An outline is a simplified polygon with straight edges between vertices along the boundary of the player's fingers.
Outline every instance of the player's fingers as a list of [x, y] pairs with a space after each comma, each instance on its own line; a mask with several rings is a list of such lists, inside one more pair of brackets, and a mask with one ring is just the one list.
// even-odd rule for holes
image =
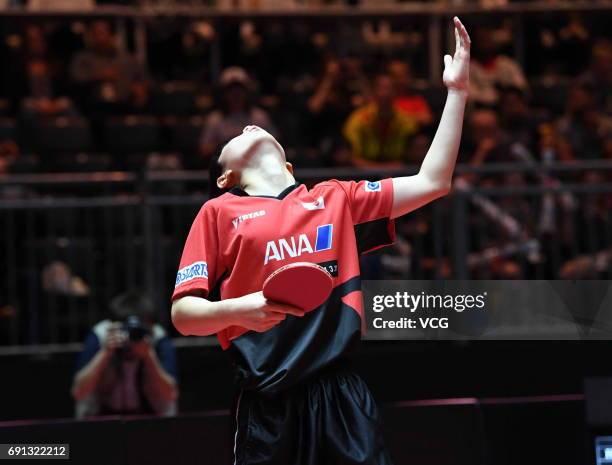
[[264, 332], [269, 330], [273, 328], [278, 325], [281, 321], [275, 321], [273, 322], [263, 323], [256, 326], [253, 330], [257, 332]]
[[300, 308], [288, 305], [280, 304], [273, 304], [271, 310], [276, 312], [280, 312], [296, 316], [303, 316], [305, 312], [301, 309]]
[[290, 306], [292, 305], [283, 304], [275, 302], [268, 301], [268, 304], [264, 310], [264, 311], [268, 312], [272, 312], [287, 313], [290, 315], [301, 316], [305, 312], [301, 308]]
[[457, 21], [458, 25], [457, 27], [461, 39], [461, 43], [463, 47], [469, 49], [471, 44], [471, 40], [466, 28], [465, 27], [457, 17]]
[[455, 40], [456, 44], [455, 47], [455, 51], [457, 51], [460, 49], [461, 45], [460, 37], [459, 34], [458, 29], [456, 26], [454, 29]]
[[278, 312], [266, 312], [264, 320], [265, 323], [270, 322], [279, 322], [285, 320], [287, 315], [286, 313]]

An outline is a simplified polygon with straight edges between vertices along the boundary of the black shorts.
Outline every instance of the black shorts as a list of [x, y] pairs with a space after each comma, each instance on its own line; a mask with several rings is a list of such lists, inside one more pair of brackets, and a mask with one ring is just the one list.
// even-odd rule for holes
[[237, 425], [234, 442], [234, 465], [392, 465], [391, 460], [384, 446], [377, 406], [364, 381], [357, 374], [347, 371], [318, 377], [289, 391], [271, 396], [245, 390], [240, 393], [236, 408], [236, 421]]

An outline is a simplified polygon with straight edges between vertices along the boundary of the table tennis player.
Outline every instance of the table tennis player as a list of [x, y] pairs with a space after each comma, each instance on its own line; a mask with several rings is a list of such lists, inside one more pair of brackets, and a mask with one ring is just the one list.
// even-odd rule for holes
[[[227, 350], [234, 361], [239, 391], [235, 409], [234, 465], [346, 465], [353, 464], [386, 465], [392, 463], [383, 443], [377, 406], [363, 380], [352, 371], [347, 359], [359, 342], [364, 320], [360, 282], [359, 255], [394, 242], [394, 220], [448, 193], [458, 151], [467, 96], [470, 42], [468, 33], [458, 18], [454, 18], [456, 45], [454, 56], [445, 55], [443, 78], [448, 94], [437, 132], [417, 175], [372, 181], [325, 181], [309, 189], [295, 180], [291, 164], [286, 162], [284, 150], [274, 137], [260, 127], [248, 126], [222, 149], [219, 159], [222, 174], [216, 182], [226, 193], [205, 203], [195, 218], [185, 244], [173, 294], [172, 321], [182, 335], [217, 335], [223, 349]], [[300, 308], [266, 300], [261, 291], [265, 279], [278, 268], [294, 262], [318, 263], [333, 276], [333, 290], [323, 305], [306, 313]], [[309, 282], [298, 282], [294, 286], [309, 286]]]

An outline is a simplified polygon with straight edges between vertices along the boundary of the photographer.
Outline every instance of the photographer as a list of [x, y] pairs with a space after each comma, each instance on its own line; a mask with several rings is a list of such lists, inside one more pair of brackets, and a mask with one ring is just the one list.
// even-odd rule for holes
[[163, 328], [154, 322], [154, 311], [152, 302], [142, 294], [135, 292], [128, 292], [116, 297], [110, 304], [110, 318], [96, 324], [85, 340], [84, 347], [78, 358], [72, 389], [72, 394], [76, 401], [76, 417], [81, 418], [90, 416], [110, 414], [155, 414], [167, 416], [176, 414], [178, 391], [176, 377], [176, 358], [175, 349]]

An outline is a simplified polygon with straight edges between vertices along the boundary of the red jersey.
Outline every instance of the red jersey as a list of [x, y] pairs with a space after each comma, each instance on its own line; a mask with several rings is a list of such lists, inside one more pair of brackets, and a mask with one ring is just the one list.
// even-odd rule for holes
[[177, 276], [173, 299], [188, 295], [218, 295], [222, 299], [238, 297], [261, 290], [266, 277], [280, 267], [293, 262], [306, 261], [322, 265], [332, 274], [334, 288], [326, 303], [302, 317], [288, 316], [283, 322], [262, 334], [236, 326], [230, 326], [217, 334], [222, 348], [231, 350], [238, 372], [238, 380], [243, 387], [273, 392], [287, 388], [346, 357], [359, 340], [364, 321], [360, 279], [359, 254], [390, 244], [395, 238], [394, 223], [390, 218], [393, 199], [392, 179], [379, 181], [348, 182], [333, 180], [318, 184], [310, 190], [300, 184], [290, 186], [277, 196], [252, 196], [238, 188], [206, 202], [196, 216], [186, 241]]

